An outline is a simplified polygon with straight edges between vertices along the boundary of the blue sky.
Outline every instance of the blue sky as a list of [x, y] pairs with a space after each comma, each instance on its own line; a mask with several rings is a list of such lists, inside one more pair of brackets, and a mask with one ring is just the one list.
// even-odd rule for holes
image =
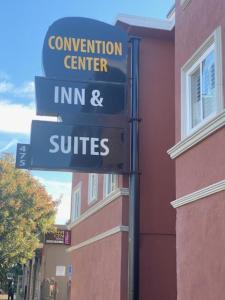
[[[35, 75], [43, 76], [41, 52], [44, 38], [49, 26], [57, 19], [68, 16], [76, 16], [94, 18], [112, 24], [114, 24], [117, 15], [121, 13], [138, 16], [158, 18], [163, 19], [175, 1], [173, 0], [83, 0], [79, 1], [75, 0], [8, 0], [2, 2], [0, 13], [0, 124], [0, 153], [5, 152], [15, 153], [17, 142], [24, 143], [29, 143], [31, 119], [35, 118], [34, 77]], [[59, 172], [42, 172], [36, 171], [32, 174], [37, 177], [46, 187], [48, 191], [54, 198], [59, 198], [63, 194], [62, 200], [57, 217], [57, 223], [64, 223], [69, 219], [69, 215], [71, 184], [71, 174]]]

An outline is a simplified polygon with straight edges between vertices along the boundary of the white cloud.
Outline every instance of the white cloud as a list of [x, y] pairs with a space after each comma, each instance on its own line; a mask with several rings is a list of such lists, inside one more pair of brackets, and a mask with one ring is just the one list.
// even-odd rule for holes
[[52, 196], [54, 200], [57, 200], [62, 196], [60, 205], [59, 206], [57, 212], [56, 220], [56, 224], [64, 224], [69, 220], [70, 216], [70, 212], [71, 192], [71, 182], [63, 182], [51, 180], [47, 180], [41, 177], [35, 176], [35, 178], [41, 182], [46, 188], [46, 189], [51, 196]]
[[35, 114], [35, 112], [34, 107], [17, 104], [13, 104], [8, 101], [0, 99], [0, 131], [5, 132], [11, 133], [30, 134], [32, 120], [38, 120], [55, 121], [58, 119], [55, 117], [42, 117], [38, 116], [38, 118]]
[[23, 98], [34, 99], [35, 90], [35, 86], [33, 81], [30, 81], [26, 82], [20, 87], [15, 88], [13, 91], [14, 95], [18, 97]]
[[5, 93], [12, 92], [14, 88], [13, 84], [5, 80], [4, 81], [0, 81], [0, 93]]
[[34, 100], [35, 96], [35, 85], [33, 81], [27, 81], [22, 84], [18, 86], [17, 86], [10, 81], [8, 76], [3, 73], [2, 74], [0, 70], [0, 94], [10, 94], [11, 96], [25, 99]]
[[18, 140], [16, 139], [14, 139], [10, 141], [7, 145], [0, 149], [0, 153], [4, 152], [11, 148], [13, 146], [17, 144], [18, 142]]

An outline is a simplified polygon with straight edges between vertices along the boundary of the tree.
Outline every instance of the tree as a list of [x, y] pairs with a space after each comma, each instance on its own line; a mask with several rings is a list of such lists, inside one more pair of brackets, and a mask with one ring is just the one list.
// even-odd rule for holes
[[56, 209], [56, 205], [48, 194], [43, 186], [27, 171], [16, 169], [15, 170], [13, 156], [5, 155], [0, 158], [0, 277], [4, 278], [7, 271], [11, 269], [15, 264], [24, 264], [27, 260], [32, 258], [34, 251], [38, 246], [40, 242], [40, 238], [44, 233], [55, 230], [53, 224], [54, 224]]

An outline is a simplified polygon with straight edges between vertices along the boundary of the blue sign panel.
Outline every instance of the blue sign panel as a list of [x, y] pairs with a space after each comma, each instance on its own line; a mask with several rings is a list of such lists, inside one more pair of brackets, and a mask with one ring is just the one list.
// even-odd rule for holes
[[82, 113], [95, 115], [98, 114], [104, 114], [109, 115], [122, 114], [126, 113], [125, 109], [128, 105], [125, 105], [125, 85], [118, 83], [86, 82], [72, 81], [66, 81], [49, 79], [42, 77], [35, 77], [36, 101], [36, 111], [38, 115], [59, 116], [69, 115], [67, 114], [73, 115], [77, 113]]
[[65, 171], [74, 171], [108, 173], [124, 173], [128, 172], [129, 158], [127, 154], [128, 144], [128, 134], [127, 129], [121, 128], [115, 128], [96, 126], [68, 125], [61, 123], [38, 121], [32, 121], [31, 140], [31, 169], [39, 169]]
[[30, 149], [30, 145], [28, 144], [24, 144], [18, 143], [17, 145], [16, 162], [16, 168], [21, 169], [29, 169], [30, 167], [30, 154], [31, 156]]
[[67, 17], [58, 20], [50, 26], [46, 35], [43, 48], [43, 64], [46, 77], [55, 79], [87, 81], [92, 80], [96, 81], [117, 82], [126, 82], [127, 68], [128, 42], [128, 34], [119, 28], [99, 21], [86, 18], [74, 17]]

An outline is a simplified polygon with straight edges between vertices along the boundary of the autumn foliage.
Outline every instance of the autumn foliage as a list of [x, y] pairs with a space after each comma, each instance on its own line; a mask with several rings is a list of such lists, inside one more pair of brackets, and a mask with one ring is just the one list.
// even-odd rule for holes
[[11, 156], [5, 156], [0, 159], [0, 278], [13, 266], [16, 264], [22, 264], [24, 263], [33, 256], [34, 251], [39, 245], [41, 236], [47, 232], [53, 230], [53, 224], [54, 222], [56, 209], [55, 204], [47, 193], [44, 187], [27, 171], [15, 169], [13, 160]]

